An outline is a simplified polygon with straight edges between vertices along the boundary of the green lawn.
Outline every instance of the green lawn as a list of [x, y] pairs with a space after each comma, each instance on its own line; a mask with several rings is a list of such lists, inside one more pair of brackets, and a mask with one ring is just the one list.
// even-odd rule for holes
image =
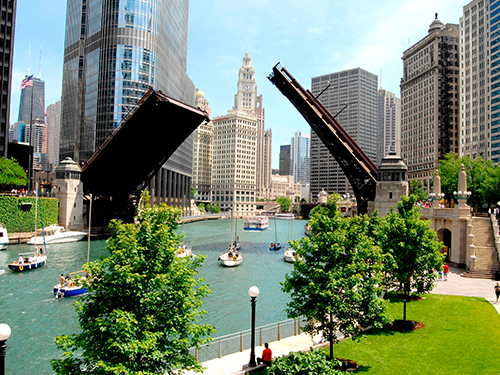
[[[492, 305], [482, 298], [434, 295], [426, 295], [424, 300], [412, 301], [407, 304], [407, 318], [425, 324], [425, 328], [405, 333], [394, 332], [387, 330], [373, 332], [362, 337], [360, 341], [347, 340], [335, 345], [333, 354], [339, 358], [349, 358], [361, 365], [357, 373], [379, 374], [409, 374], [413, 375], [424, 374], [439, 375], [443, 374], [464, 375], [472, 374], [477, 375], [500, 374], [500, 317]], [[389, 311], [395, 319], [402, 319], [403, 303], [392, 301]]]

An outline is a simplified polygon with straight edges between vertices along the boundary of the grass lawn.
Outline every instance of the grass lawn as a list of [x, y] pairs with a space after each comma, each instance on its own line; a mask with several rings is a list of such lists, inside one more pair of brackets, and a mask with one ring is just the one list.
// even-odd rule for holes
[[[360, 341], [346, 340], [334, 346], [334, 355], [339, 358], [346, 358], [356, 361], [360, 367], [357, 373], [394, 375], [409, 374], [413, 375], [426, 374], [439, 375], [443, 374], [464, 375], [472, 374], [477, 375], [500, 374], [500, 317], [491, 304], [481, 298], [435, 295], [426, 295], [424, 300], [414, 301], [407, 303], [407, 319], [423, 323], [426, 327], [410, 332], [402, 333], [385, 330], [376, 330], [362, 337]], [[396, 319], [403, 319], [403, 303], [393, 300], [388, 311]], [[327, 354], [329, 349], [325, 348]]]

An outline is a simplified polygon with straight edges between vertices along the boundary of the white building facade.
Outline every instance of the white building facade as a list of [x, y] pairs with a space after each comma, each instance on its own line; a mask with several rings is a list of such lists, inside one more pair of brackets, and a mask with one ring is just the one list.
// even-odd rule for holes
[[[199, 202], [210, 201], [211, 174], [212, 170], [213, 132], [213, 121], [208, 122], [203, 122], [193, 133], [193, 178], [192, 183], [195, 190], [195, 200]], [[195, 106], [207, 112], [211, 119], [211, 109], [208, 101], [205, 97], [203, 92], [199, 90], [196, 90]]]
[[299, 182], [305, 184], [309, 183], [310, 167], [310, 143], [311, 139], [310, 134], [300, 131], [295, 133], [290, 142], [291, 148], [291, 152], [290, 154], [291, 158], [290, 163], [291, 173], [294, 178], [294, 182]]

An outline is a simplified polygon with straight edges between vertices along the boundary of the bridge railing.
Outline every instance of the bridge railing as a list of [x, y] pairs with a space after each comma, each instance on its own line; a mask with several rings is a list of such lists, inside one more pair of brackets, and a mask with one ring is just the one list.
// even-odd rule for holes
[[[250, 349], [251, 341], [251, 329], [215, 338], [210, 343], [203, 345], [200, 349], [194, 348], [190, 348], [190, 353], [195, 356], [197, 362], [204, 362], [238, 352]], [[255, 333], [255, 342], [256, 346], [261, 346], [266, 342], [278, 341], [285, 338], [301, 334], [301, 330], [307, 323], [304, 318], [299, 318], [295, 319], [290, 319], [276, 323], [270, 324], [256, 328]]]

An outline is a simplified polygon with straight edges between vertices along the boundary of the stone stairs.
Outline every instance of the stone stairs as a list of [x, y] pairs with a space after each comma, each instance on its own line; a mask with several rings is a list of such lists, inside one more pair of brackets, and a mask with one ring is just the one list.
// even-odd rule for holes
[[476, 248], [476, 269], [467, 272], [462, 275], [464, 277], [490, 279], [495, 279], [495, 273], [500, 270], [500, 264], [495, 244], [495, 240], [492, 226], [489, 218], [477, 217], [473, 217], [472, 220], [474, 237]]

